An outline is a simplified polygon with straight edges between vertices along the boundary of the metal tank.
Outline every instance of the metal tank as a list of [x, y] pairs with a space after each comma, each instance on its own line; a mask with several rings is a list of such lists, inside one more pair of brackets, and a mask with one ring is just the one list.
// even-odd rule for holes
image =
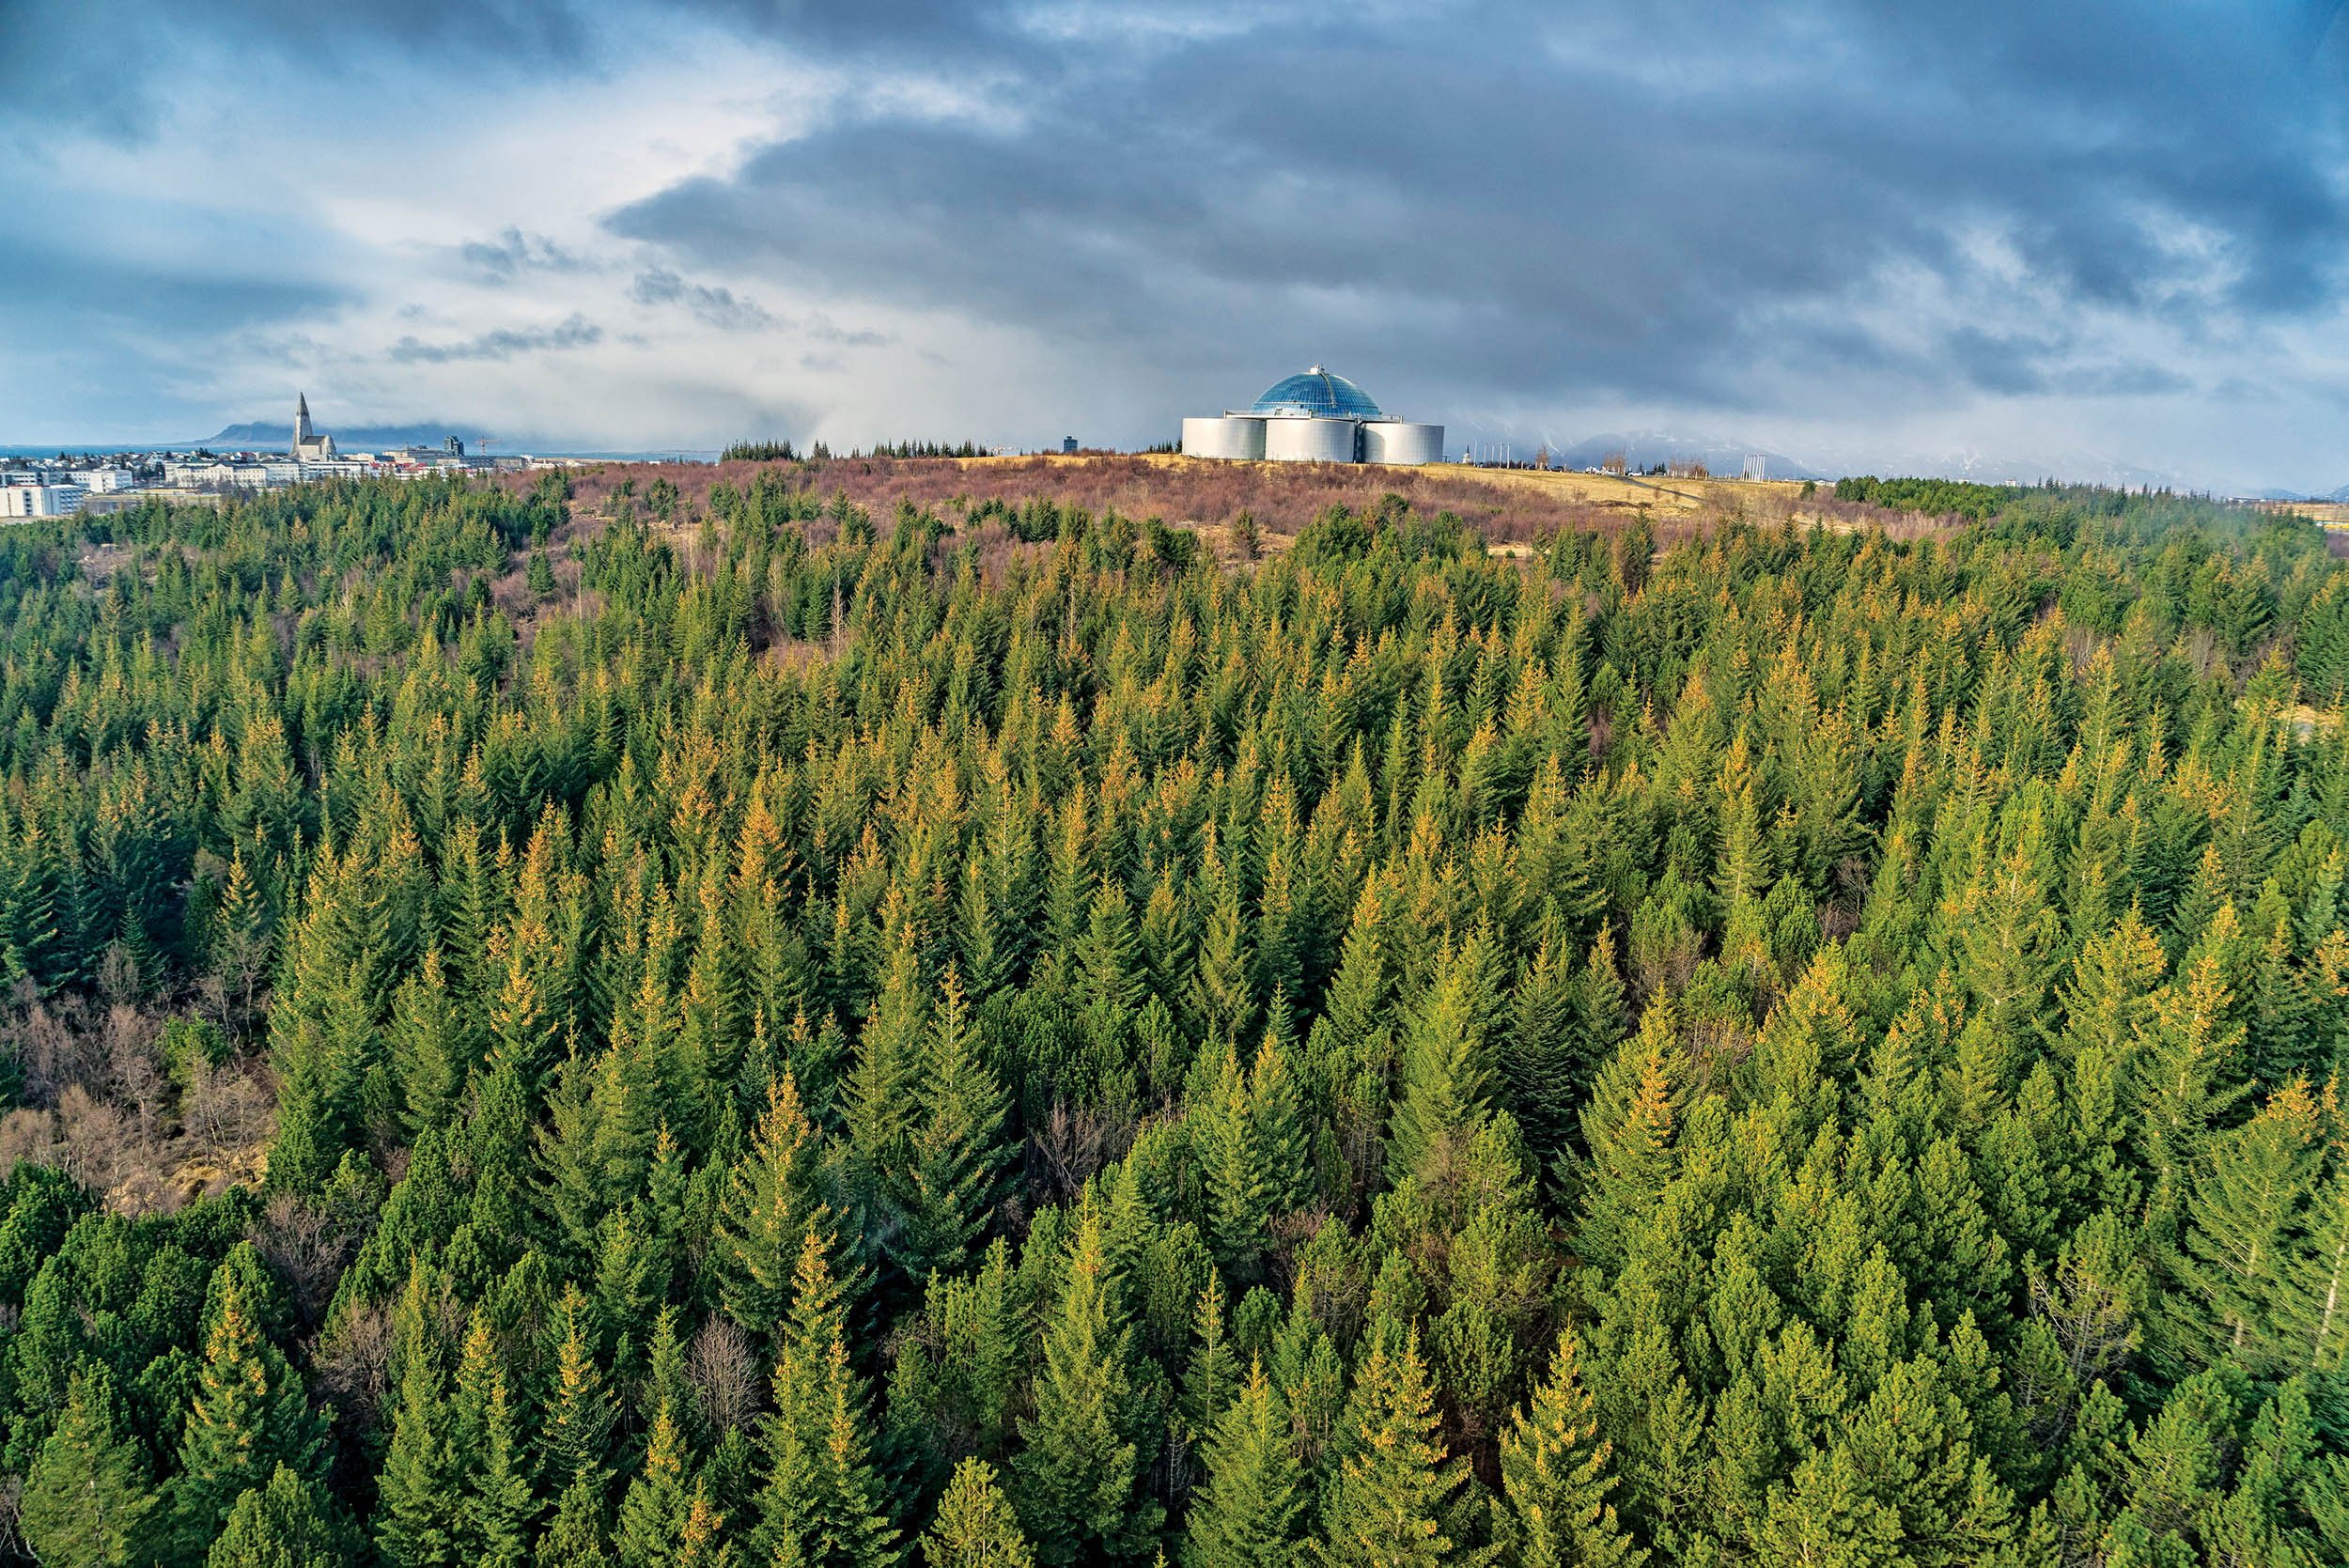
[[1231, 459], [1262, 459], [1267, 456], [1266, 419], [1241, 415], [1228, 415], [1218, 417], [1188, 417], [1182, 421], [1181, 450], [1186, 456]]
[[1264, 421], [1265, 432], [1263, 457], [1275, 461], [1314, 461], [1350, 463], [1357, 460], [1359, 423], [1351, 418], [1272, 417]]
[[1392, 465], [1421, 465], [1441, 461], [1444, 427], [1438, 425], [1378, 419], [1361, 424], [1363, 462]]

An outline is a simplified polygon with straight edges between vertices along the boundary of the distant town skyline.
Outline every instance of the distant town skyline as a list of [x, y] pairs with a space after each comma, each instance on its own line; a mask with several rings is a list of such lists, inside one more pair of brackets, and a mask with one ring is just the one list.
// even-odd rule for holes
[[763, 439], [1131, 445], [1174, 439], [1180, 416], [1316, 360], [1374, 385], [1403, 417], [1442, 419], [1454, 442], [1566, 443], [1631, 429], [1778, 450], [1816, 467], [1989, 470], [2318, 492], [2349, 483], [2349, 34], [2335, 0], [1921, 10], [1828, 0], [1723, 12], [1685, 4], [1315, 8], [1047, 6], [516, 0], [475, 9], [409, 0], [301, 9], [234, 0], [191, 11], [148, 0], [27, 0], [0, 63], [0, 443], [177, 442], [281, 412], [304, 389], [322, 429], [437, 423], [478, 438], [640, 452]]

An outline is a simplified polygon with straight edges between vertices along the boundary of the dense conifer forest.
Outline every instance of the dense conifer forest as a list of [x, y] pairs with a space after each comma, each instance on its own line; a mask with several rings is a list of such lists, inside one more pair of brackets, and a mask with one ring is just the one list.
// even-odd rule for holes
[[1927, 531], [1716, 524], [1661, 550], [1642, 526], [1559, 534], [1504, 559], [1448, 514], [1333, 509], [1258, 561], [1219, 562], [1193, 532], [1031, 501], [866, 512], [780, 470], [691, 503], [623, 484], [593, 519], [565, 490], [353, 484], [0, 534], [0, 1499], [8, 1549], [50, 1563], [1051, 1568], [1066, 1564], [1999, 1564], [2118, 1568], [2349, 1561], [2349, 1124], [2337, 1078], [2349, 1040], [2349, 578], [2311, 524], [2181, 498], [2032, 488]]

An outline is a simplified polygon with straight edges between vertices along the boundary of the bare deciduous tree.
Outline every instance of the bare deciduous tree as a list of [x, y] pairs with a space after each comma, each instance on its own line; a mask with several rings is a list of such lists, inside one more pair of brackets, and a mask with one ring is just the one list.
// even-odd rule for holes
[[757, 1408], [760, 1370], [745, 1333], [723, 1314], [712, 1313], [705, 1319], [691, 1346], [688, 1370], [708, 1431], [717, 1436], [743, 1425]]

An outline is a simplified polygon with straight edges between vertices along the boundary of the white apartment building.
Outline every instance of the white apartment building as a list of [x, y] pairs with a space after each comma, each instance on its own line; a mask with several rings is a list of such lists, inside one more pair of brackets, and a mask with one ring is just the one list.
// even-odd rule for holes
[[354, 479], [371, 477], [382, 473], [381, 467], [371, 460], [361, 458], [344, 458], [326, 461], [304, 461], [300, 465], [302, 480], [308, 481], [345, 478]]
[[71, 515], [80, 509], [86, 491], [78, 485], [46, 484], [12, 485], [0, 489], [0, 519], [19, 520]]
[[70, 480], [91, 493], [111, 493], [134, 488], [136, 481], [132, 470], [125, 468], [95, 468], [73, 472]]

